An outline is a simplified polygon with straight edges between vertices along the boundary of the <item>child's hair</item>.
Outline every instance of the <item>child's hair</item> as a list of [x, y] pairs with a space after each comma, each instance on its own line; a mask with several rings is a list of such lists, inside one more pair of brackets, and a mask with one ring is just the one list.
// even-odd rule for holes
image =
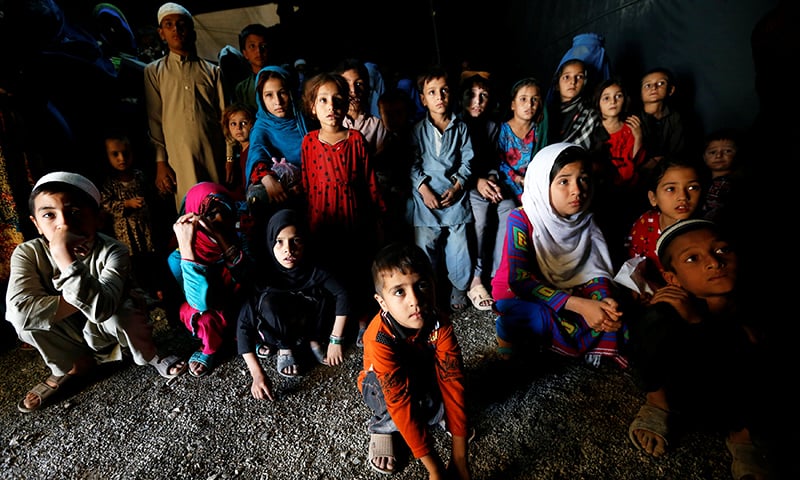
[[490, 113], [494, 107], [493, 83], [492, 85], [490, 74], [487, 72], [479, 71], [467, 71], [462, 73], [462, 76], [459, 85], [459, 90], [461, 94], [461, 98], [460, 100], [462, 108], [469, 107], [469, 103], [465, 99], [467, 92], [471, 92], [471, 89], [476, 86], [484, 89], [489, 92], [491, 104], [487, 106], [485, 113]]
[[342, 103], [333, 107], [343, 109], [346, 113], [349, 100], [349, 86], [346, 79], [337, 73], [331, 73], [323, 72], [312, 77], [305, 82], [303, 97], [303, 105], [308, 115], [314, 117], [313, 111], [316, 101], [317, 94], [321, 86], [327, 83], [334, 83], [341, 98], [338, 100]]
[[266, 26], [262, 24], [257, 23], [245, 26], [240, 32], [238, 36], [239, 47], [240, 51], [245, 51], [245, 46], [246, 38], [250, 35], [256, 35], [261, 36], [269, 44], [270, 36], [270, 31]]
[[549, 176], [550, 184], [552, 182], [564, 166], [577, 161], [581, 162], [586, 171], [591, 171], [591, 157], [588, 151], [579, 145], [573, 145], [563, 149], [556, 158], [550, 172]]
[[433, 280], [434, 276], [433, 268], [428, 257], [420, 247], [412, 243], [402, 242], [394, 242], [385, 246], [377, 253], [372, 265], [372, 275], [376, 293], [381, 294], [383, 286], [383, 279], [382, 274], [393, 270], [397, 270], [404, 274], [413, 273], [419, 274], [421, 278]]
[[371, 88], [370, 81], [369, 71], [364, 63], [360, 60], [356, 58], [345, 58], [338, 63], [332, 72], [340, 75], [349, 70], [356, 70], [359, 76], [364, 83], [364, 91], [361, 93], [365, 96], [369, 96], [370, 88]]
[[[540, 91], [540, 95], [542, 95], [542, 102], [544, 102], [544, 91], [541, 85], [535, 77], [526, 77], [519, 80], [513, 84], [510, 90], [510, 95], [509, 100], [513, 100], [521, 89], [525, 87], [537, 87]], [[537, 123], [541, 122], [544, 114], [545, 109], [543, 105], [539, 105], [534, 122]]]
[[425, 84], [434, 79], [443, 78], [446, 84], [450, 83], [448, 71], [440, 65], [433, 65], [417, 77], [417, 88], [419, 93], [424, 93]]
[[[649, 75], [658, 73], [663, 74], [666, 78], [667, 83], [666, 87], [668, 92], [670, 87], [674, 86], [674, 75], [670, 70], [665, 67], [655, 67], [647, 71], [640, 76], [640, 81]], [[671, 97], [668, 94], [665, 101]]]
[[690, 168], [695, 170], [698, 174], [702, 171], [698, 163], [687, 159], [681, 156], [667, 156], [659, 162], [657, 164], [650, 173], [645, 184], [647, 189], [647, 191], [655, 193], [657, 191], [659, 182], [662, 180], [666, 172], [671, 168]]
[[706, 229], [711, 231], [717, 235], [721, 235], [723, 233], [714, 222], [703, 219], [687, 219], [681, 220], [666, 228], [659, 237], [656, 244], [656, 251], [664, 270], [674, 272], [674, 268], [672, 264], [672, 257], [668, 249], [669, 245], [678, 237], [686, 233], [702, 229]]
[[269, 71], [259, 73], [257, 82], [256, 87], [256, 91], [259, 98], [259, 103], [261, 103], [260, 97], [262, 96], [263, 87], [266, 82], [271, 79], [276, 79], [280, 80], [283, 84], [285, 88], [291, 92], [290, 77], [284, 75], [277, 71], [273, 70], [267, 70]]
[[619, 112], [619, 119], [624, 120], [627, 116], [630, 105], [630, 98], [624, 85], [619, 77], [612, 77], [605, 80], [596, 87], [592, 100], [592, 106], [600, 113], [600, 101], [604, 90], [609, 87], [614, 85], [618, 85], [623, 95], [623, 102]]
[[703, 144], [703, 152], [712, 141], [728, 140], [733, 141], [738, 150], [739, 145], [740, 133], [737, 129], [730, 127], [725, 127], [713, 131], [705, 136]]
[[235, 140], [231, 135], [229, 123], [232, 115], [238, 112], [244, 112], [252, 125], [255, 119], [255, 114], [253, 108], [245, 103], [235, 102], [226, 107], [223, 112], [222, 115], [221, 123], [226, 140], [231, 141]]

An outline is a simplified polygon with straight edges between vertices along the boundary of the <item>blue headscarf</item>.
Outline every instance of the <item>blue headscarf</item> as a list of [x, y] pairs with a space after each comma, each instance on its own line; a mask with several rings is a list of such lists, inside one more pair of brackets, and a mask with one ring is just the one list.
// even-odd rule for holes
[[254, 165], [259, 162], [266, 162], [271, 167], [273, 158], [279, 159], [284, 158], [301, 169], [301, 146], [303, 138], [308, 132], [303, 114], [294, 97], [291, 76], [288, 71], [279, 66], [266, 66], [260, 70], [255, 80], [257, 86], [261, 76], [274, 72], [283, 77], [286, 88], [290, 96], [290, 106], [291, 114], [284, 118], [279, 118], [267, 111], [260, 93], [256, 88], [256, 101], [258, 108], [256, 115], [256, 119], [250, 134], [250, 143], [246, 168], [247, 180], [249, 180]]

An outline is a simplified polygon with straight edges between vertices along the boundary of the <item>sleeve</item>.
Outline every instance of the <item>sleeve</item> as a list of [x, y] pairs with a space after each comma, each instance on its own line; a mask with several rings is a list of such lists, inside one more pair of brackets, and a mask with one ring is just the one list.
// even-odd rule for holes
[[423, 136], [426, 120], [422, 119], [415, 127], [412, 135], [413, 159], [410, 171], [410, 177], [413, 191], [416, 192], [422, 184], [429, 180], [429, 176], [424, 172], [424, 140]]
[[466, 436], [468, 432], [465, 397], [465, 379], [462, 352], [452, 325], [448, 323], [437, 330], [436, 349], [436, 373], [443, 400], [447, 427], [452, 434], [458, 436]]
[[518, 232], [513, 236], [508, 235], [505, 247], [508, 260], [508, 283], [511, 290], [518, 298], [526, 300], [536, 300], [545, 303], [555, 311], [559, 311], [565, 304], [570, 295], [565, 292], [552, 287], [539, 281], [535, 276], [536, 254], [532, 249], [532, 242], [530, 238], [530, 227], [525, 218], [524, 209], [515, 209], [508, 216], [507, 231]]
[[335, 306], [334, 311], [336, 316], [343, 315], [351, 315], [351, 309], [348, 292], [344, 285], [335, 277], [332, 275], [328, 275], [323, 284], [323, 288], [333, 296], [335, 300]]
[[475, 155], [470, 137], [466, 126], [463, 122], [459, 122], [458, 135], [460, 139], [459, 159], [458, 168], [451, 178], [458, 180], [463, 190], [467, 188], [467, 182], [472, 181], [472, 166]]
[[34, 329], [47, 330], [54, 318], [58, 308], [60, 293], [55, 291], [43, 282], [43, 278], [52, 276], [52, 268], [49, 262], [41, 270], [37, 265], [37, 258], [44, 260], [50, 259], [43, 248], [36, 248], [33, 243], [41, 240], [33, 240], [16, 246], [10, 258], [10, 273], [8, 285], [6, 292], [6, 319], [18, 329], [30, 330]]
[[168, 258], [168, 263], [173, 274], [184, 294], [185, 299], [188, 304], [197, 310], [203, 312], [209, 310], [209, 286], [207, 278], [208, 266], [191, 261], [182, 259], [178, 250], [174, 250]]
[[101, 192], [102, 206], [103, 210], [110, 214], [113, 219], [121, 219], [124, 215], [124, 200], [118, 197], [112, 182], [110, 180], [106, 180], [101, 187]]
[[372, 162], [366, 140], [360, 132], [361, 140], [358, 142], [359, 156], [363, 161], [363, 166], [362, 164], [364, 178], [372, 205], [374, 205], [378, 213], [382, 213], [386, 211], [386, 207]]
[[148, 136], [155, 149], [156, 162], [163, 162], [167, 161], [167, 156], [163, 128], [163, 105], [158, 77], [159, 62], [154, 62], [145, 66], [144, 75], [144, 84], [146, 108], [148, 120]]
[[256, 299], [249, 299], [242, 304], [237, 321], [236, 337], [237, 343], [237, 353], [241, 355], [255, 351], [255, 346], [258, 339], [256, 314], [254, 304]]

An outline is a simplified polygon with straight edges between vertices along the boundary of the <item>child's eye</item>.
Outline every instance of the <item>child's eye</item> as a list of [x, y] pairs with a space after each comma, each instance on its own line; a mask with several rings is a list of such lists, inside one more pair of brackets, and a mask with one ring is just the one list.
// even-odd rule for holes
[[693, 263], [697, 262], [698, 259], [696, 255], [690, 255], [685, 258], [685, 263]]
[[404, 289], [400, 288], [402, 289], [397, 289], [392, 292], [392, 295], [397, 297], [401, 297], [404, 296], [405, 292]]

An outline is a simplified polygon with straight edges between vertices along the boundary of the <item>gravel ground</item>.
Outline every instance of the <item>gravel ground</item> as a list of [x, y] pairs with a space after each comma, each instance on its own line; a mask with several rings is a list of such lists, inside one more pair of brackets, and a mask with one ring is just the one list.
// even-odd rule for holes
[[[231, 354], [207, 378], [197, 379], [187, 374], [168, 384], [152, 368], [123, 363], [102, 365], [83, 389], [30, 415], [18, 412], [16, 405], [30, 387], [50, 374], [36, 352], [16, 348], [0, 354], [0, 468], [2, 479], [208, 479], [303, 479], [308, 480], [388, 478], [371, 470], [366, 463], [368, 409], [361, 401], [355, 382], [361, 360], [360, 350], [349, 345], [344, 366], [336, 368], [317, 366], [300, 379], [284, 379], [274, 370], [274, 358], [264, 361], [278, 396], [274, 402], [254, 400], [249, 393], [250, 378], [242, 358]], [[656, 460], [636, 450], [627, 437], [627, 428], [643, 399], [628, 375], [611, 364], [595, 369], [576, 361], [547, 354], [534, 357], [512, 372], [494, 354], [493, 316], [470, 308], [456, 315], [456, 329], [463, 348], [467, 374], [469, 416], [478, 433], [470, 448], [473, 479], [730, 479], [730, 457], [720, 436], [702, 433], [688, 433], [672, 439], [668, 456]], [[164, 317], [156, 316], [156, 340], [161, 345], [171, 344], [188, 357], [196, 345], [186, 332], [169, 327]], [[398, 480], [426, 478], [424, 466], [401, 450], [397, 472], [390, 477]], [[443, 430], [434, 433], [440, 453], [447, 459], [449, 444]]]

